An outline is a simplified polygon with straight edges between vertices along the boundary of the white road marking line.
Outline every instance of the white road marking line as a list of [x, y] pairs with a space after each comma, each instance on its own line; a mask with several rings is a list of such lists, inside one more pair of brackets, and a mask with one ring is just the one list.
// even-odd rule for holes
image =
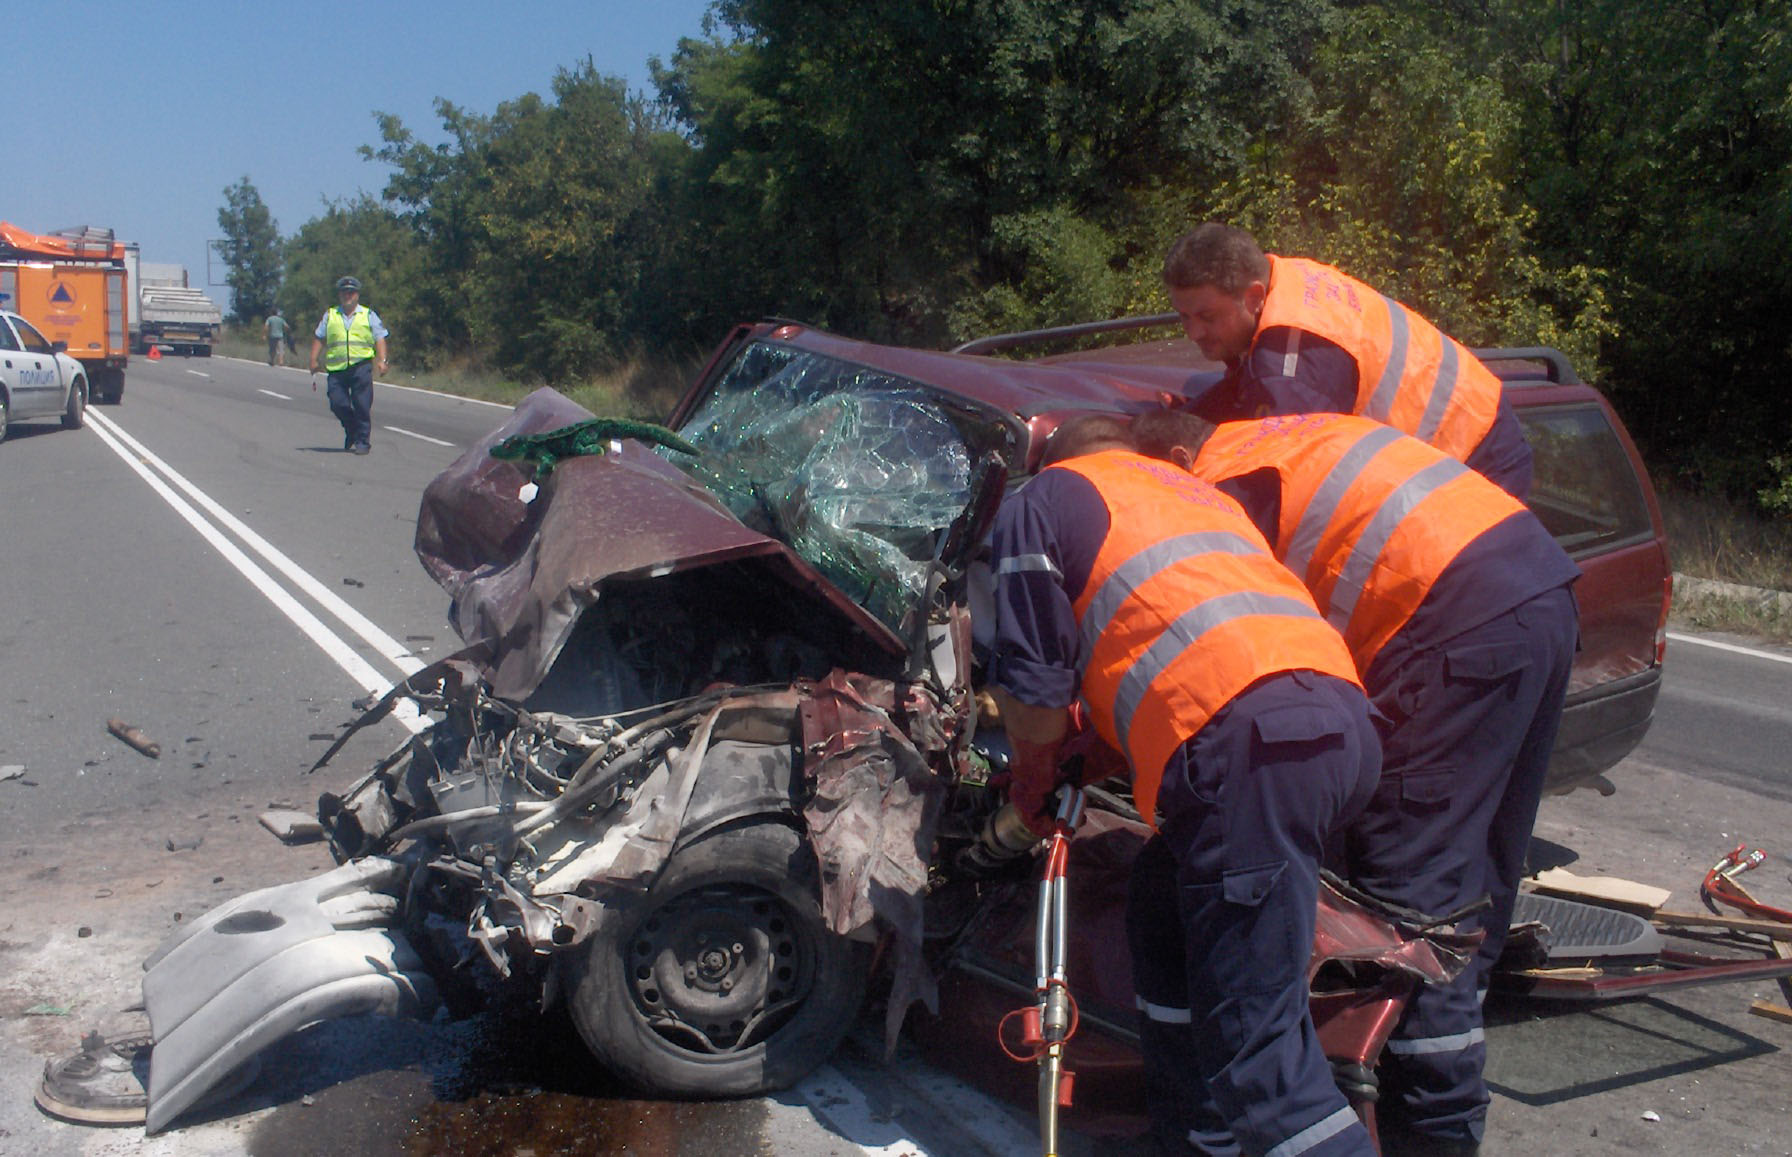
[[448, 393], [443, 391], [403, 385], [388, 382], [376, 381], [376, 385], [387, 388], [429, 395], [449, 400], [510, 410], [515, 409], [512, 404], [491, 401]]
[[258, 388], [258, 392], [282, 400], [293, 400], [290, 396], [282, 394], [262, 388]]
[[[407, 676], [425, 665], [414, 654], [169, 466], [103, 414], [89, 414], [104, 440], [142, 476], [265, 594], [369, 692], [383, 693], [392, 685], [268, 576], [145, 467], [145, 462], [164, 475], [224, 526]], [[401, 722], [416, 732], [427, 725], [407, 702], [398, 713]]]
[[210, 374], [199, 371], [189, 369], [184, 371], [195, 376], [198, 376], [209, 379], [211, 375]]
[[403, 435], [444, 447], [452, 447], [456, 444], [395, 426], [386, 425], [382, 428], [395, 433]]
[[1781, 663], [1792, 664], [1792, 655], [1770, 652], [1686, 634], [1670, 631], [1665, 635], [1669, 640], [1701, 646]]
[[817, 1116], [821, 1117], [838, 1131], [843, 1141], [872, 1157], [929, 1157], [929, 1151], [908, 1138], [902, 1125], [874, 1109], [862, 1091], [831, 1064], [826, 1064], [798, 1083], [794, 1090]]

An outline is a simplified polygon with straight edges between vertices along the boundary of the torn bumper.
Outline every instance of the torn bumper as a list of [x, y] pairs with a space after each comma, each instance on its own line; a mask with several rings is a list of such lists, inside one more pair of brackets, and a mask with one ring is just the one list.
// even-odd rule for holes
[[336, 1017], [367, 1014], [426, 1016], [436, 1004], [435, 986], [403, 933], [389, 926], [412, 867], [395, 859], [368, 857], [310, 879], [246, 894], [218, 907], [163, 944], [146, 963], [143, 992], [155, 1042], [151, 1060], [146, 1131], [152, 1134], [164, 1129], [226, 1075], [274, 1041], [311, 1024]]

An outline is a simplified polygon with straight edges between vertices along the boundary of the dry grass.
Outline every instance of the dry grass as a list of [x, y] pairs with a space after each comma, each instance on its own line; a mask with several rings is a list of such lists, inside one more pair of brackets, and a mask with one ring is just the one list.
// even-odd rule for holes
[[[663, 420], [704, 363], [702, 357], [666, 357], [642, 353], [612, 372], [582, 383], [558, 387], [563, 394], [597, 415]], [[451, 362], [418, 372], [396, 367], [381, 380], [486, 401], [514, 404], [538, 387], [465, 362]], [[266, 344], [259, 332], [227, 326], [215, 349], [216, 354], [258, 361], [266, 360]], [[287, 364], [303, 366], [308, 355], [309, 335], [295, 337], [296, 352], [287, 356]]]
[[[1659, 494], [1675, 572], [1770, 591], [1792, 591], [1792, 518], [1766, 518], [1717, 498], [1664, 490]], [[1682, 583], [1675, 593], [1671, 617], [1676, 626], [1744, 634], [1780, 642], [1792, 642], [1792, 599], [1762, 599], [1751, 595], [1692, 588]]]

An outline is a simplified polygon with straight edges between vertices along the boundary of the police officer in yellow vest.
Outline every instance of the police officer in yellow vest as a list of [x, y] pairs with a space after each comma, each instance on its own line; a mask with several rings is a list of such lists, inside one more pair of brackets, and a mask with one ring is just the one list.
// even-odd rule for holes
[[387, 330], [376, 313], [359, 305], [360, 282], [352, 276], [343, 276], [336, 284], [340, 305], [328, 309], [316, 328], [309, 361], [310, 374], [318, 373], [320, 352], [328, 375], [327, 395], [332, 410], [344, 429], [344, 449], [364, 456], [370, 449], [373, 373], [384, 373], [388, 369]]
[[1496, 377], [1468, 350], [1412, 310], [1334, 268], [1312, 260], [1265, 254], [1247, 231], [1211, 221], [1178, 238], [1165, 255], [1163, 274], [1166, 290], [1188, 336], [1207, 357], [1227, 364], [1227, 377], [1192, 403], [1193, 412], [1213, 423], [1288, 414], [1333, 412], [1366, 416], [1415, 437], [1460, 460], [1521, 501], [1529, 494], [1533, 455]]

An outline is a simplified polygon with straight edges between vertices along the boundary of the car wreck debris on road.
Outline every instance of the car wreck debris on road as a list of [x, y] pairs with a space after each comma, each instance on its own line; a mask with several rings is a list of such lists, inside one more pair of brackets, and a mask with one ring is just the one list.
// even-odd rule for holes
[[140, 753], [152, 759], [160, 759], [161, 749], [159, 744], [148, 739], [140, 729], [117, 718], [110, 718], [107, 722], [107, 730], [112, 734]]

